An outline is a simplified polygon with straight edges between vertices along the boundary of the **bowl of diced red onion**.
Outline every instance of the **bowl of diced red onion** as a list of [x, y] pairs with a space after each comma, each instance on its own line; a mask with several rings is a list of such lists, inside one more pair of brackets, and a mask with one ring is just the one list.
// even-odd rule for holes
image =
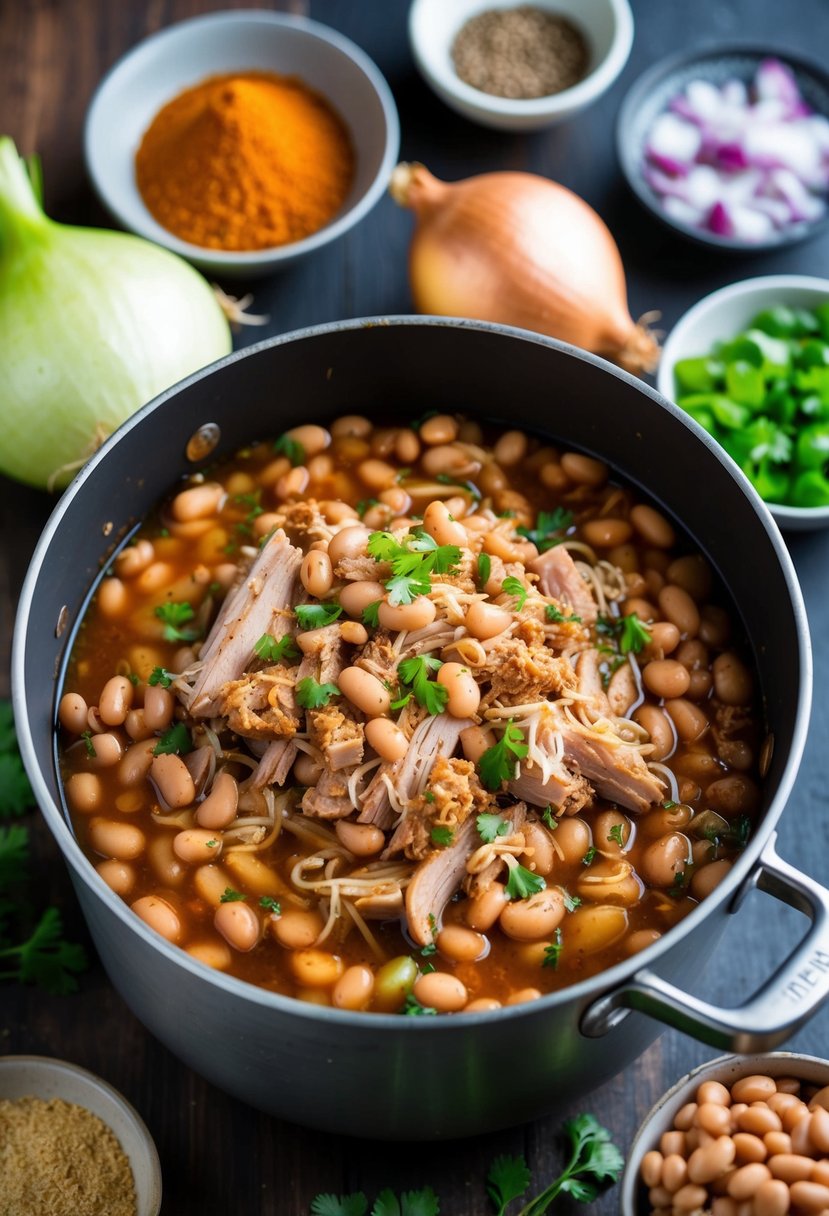
[[620, 110], [617, 131], [617, 148], [623, 172], [639, 200], [662, 221], [689, 238], [721, 249], [748, 252], [778, 247], [815, 235], [829, 220], [829, 72], [786, 52], [780, 57], [766, 49], [722, 48], [686, 53], [655, 65], [633, 85]]

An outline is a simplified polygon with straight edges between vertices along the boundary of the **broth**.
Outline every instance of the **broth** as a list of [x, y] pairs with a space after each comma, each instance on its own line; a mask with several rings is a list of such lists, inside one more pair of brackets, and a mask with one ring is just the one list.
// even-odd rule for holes
[[104, 878], [151, 926], [200, 960], [257, 985], [314, 1003], [411, 1014], [481, 1009], [529, 1000], [597, 973], [659, 939], [721, 881], [747, 839], [760, 801], [761, 714], [738, 622], [708, 566], [664, 517], [592, 459], [517, 432], [487, 432], [461, 416], [435, 415], [409, 427], [379, 428], [360, 416], [296, 428], [272, 443], [259, 443], [181, 486], [114, 559], [77, 634], [60, 708], [63, 778], [77, 840]]

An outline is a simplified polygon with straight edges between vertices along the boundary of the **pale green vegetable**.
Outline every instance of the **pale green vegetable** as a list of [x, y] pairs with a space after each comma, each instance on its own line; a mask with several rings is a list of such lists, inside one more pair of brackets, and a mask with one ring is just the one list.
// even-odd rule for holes
[[40, 488], [63, 485], [111, 432], [138, 408], [183, 377], [228, 353], [232, 347], [228, 322], [208, 283], [182, 259], [140, 238], [114, 232], [65, 226], [48, 220], [41, 209], [25, 167], [9, 137], [0, 140], [0, 471]]

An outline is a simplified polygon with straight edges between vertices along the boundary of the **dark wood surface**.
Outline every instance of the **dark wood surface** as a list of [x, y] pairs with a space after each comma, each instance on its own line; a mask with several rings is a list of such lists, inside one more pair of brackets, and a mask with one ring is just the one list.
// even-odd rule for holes
[[[428, 1147], [380, 1144], [313, 1133], [260, 1115], [209, 1086], [164, 1050], [129, 1013], [94, 960], [77, 994], [57, 1000], [12, 984], [0, 988], [0, 1052], [47, 1054], [72, 1060], [104, 1076], [134, 1102], [156, 1138], [163, 1166], [165, 1216], [305, 1216], [316, 1192], [434, 1185], [444, 1214], [481, 1216], [489, 1210], [482, 1179], [497, 1152], [525, 1152], [539, 1187], [552, 1179], [561, 1156], [557, 1117], [479, 1140]], [[626, 89], [645, 67], [678, 48], [715, 41], [742, 40], [819, 56], [827, 38], [827, 0], [693, 0], [634, 0], [636, 37], [632, 58], [617, 85], [589, 111], [562, 127], [530, 136], [499, 134], [468, 124], [445, 109], [418, 78], [407, 46], [405, 0], [302, 0], [281, 6], [308, 13], [349, 35], [375, 59], [391, 84], [401, 113], [403, 157], [423, 160], [439, 175], [451, 178], [495, 168], [526, 168], [549, 175], [578, 191], [599, 210], [617, 237], [628, 269], [632, 315], [658, 307], [667, 329], [694, 300], [731, 280], [778, 271], [829, 274], [829, 237], [774, 255], [736, 258], [705, 253], [660, 230], [625, 193], [613, 152], [614, 117]], [[81, 154], [81, 120], [98, 79], [129, 46], [172, 21], [233, 4], [194, 0], [0, 0], [0, 129], [14, 136], [22, 152], [43, 155], [48, 209], [59, 219], [96, 224], [105, 219], [85, 180]], [[239, 335], [239, 344], [308, 324], [351, 316], [411, 310], [404, 265], [411, 220], [385, 198], [357, 230], [280, 278], [255, 284], [257, 310], [271, 313], [268, 329]], [[807, 755], [779, 833], [782, 854], [817, 877], [827, 879], [829, 807], [821, 754], [826, 745], [829, 666], [829, 534], [790, 537], [812, 624], [817, 672], [815, 707]], [[705, 978], [689, 973], [688, 986], [729, 1005], [746, 996], [795, 942], [805, 923], [794, 912], [752, 895], [712, 956]], [[632, 1068], [593, 1094], [567, 1095], [571, 1112], [590, 1109], [611, 1128], [624, 1149], [651, 1102], [685, 1070], [715, 1053], [669, 1030]], [[32, 548], [53, 504], [48, 497], [0, 480], [0, 695], [8, 695], [8, 658], [15, 602]], [[42, 823], [32, 814], [36, 886], [61, 907], [73, 936], [88, 941], [59, 853]], [[823, 1010], [791, 1043], [798, 1049], [829, 1055], [829, 1011]], [[606, 1216], [618, 1211], [617, 1192], [611, 1190], [591, 1209]]]

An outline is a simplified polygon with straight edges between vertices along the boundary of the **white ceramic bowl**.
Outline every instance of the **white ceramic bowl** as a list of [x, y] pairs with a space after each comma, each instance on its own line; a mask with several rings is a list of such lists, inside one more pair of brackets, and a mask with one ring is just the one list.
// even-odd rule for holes
[[[684, 314], [671, 331], [663, 349], [657, 377], [657, 389], [670, 400], [674, 402], [676, 388], [674, 369], [678, 361], [686, 358], [707, 355], [717, 340], [728, 340], [746, 328], [754, 316], [765, 309], [779, 305], [808, 309], [829, 300], [829, 279], [795, 275], [775, 275], [747, 279], [725, 287], [705, 297]], [[769, 509], [782, 530], [811, 530], [829, 526], [829, 507], [802, 508], [769, 503]]]
[[800, 1053], [776, 1052], [742, 1056], [724, 1056], [699, 1066], [676, 1082], [653, 1106], [641, 1124], [628, 1154], [621, 1185], [620, 1216], [645, 1216], [649, 1210], [646, 1187], [640, 1181], [639, 1172], [644, 1154], [658, 1146], [661, 1135], [672, 1128], [674, 1117], [685, 1104], [691, 1101], [699, 1085], [706, 1081], [717, 1081], [729, 1087], [742, 1077], [758, 1074], [774, 1077], [791, 1077], [823, 1087], [829, 1083], [829, 1061]]
[[[275, 271], [333, 241], [359, 222], [381, 198], [398, 156], [399, 122], [390, 89], [376, 66], [354, 43], [326, 26], [303, 18], [268, 12], [240, 11], [213, 14], [184, 21], [144, 40], [116, 64], [97, 89], [86, 118], [84, 145], [87, 167], [97, 193], [112, 215], [126, 228], [179, 254], [202, 269], [221, 276], [256, 276]], [[146, 208], [135, 182], [134, 161], [142, 136], [161, 107], [188, 88], [213, 75], [249, 70], [295, 75], [328, 99], [349, 128], [356, 154], [355, 179], [341, 209], [328, 225], [301, 241], [250, 252], [218, 252], [184, 242], [162, 227]]]
[[135, 1186], [138, 1216], [158, 1216], [161, 1209], [162, 1184], [159, 1159], [152, 1137], [139, 1115], [123, 1096], [103, 1080], [84, 1069], [61, 1060], [37, 1056], [7, 1056], [0, 1059], [0, 1100], [16, 1100], [28, 1096], [47, 1101], [58, 1099], [84, 1107], [103, 1121], [113, 1132], [130, 1162]]
[[615, 80], [627, 62], [633, 39], [633, 17], [627, 0], [535, 0], [536, 5], [569, 19], [583, 31], [590, 48], [590, 68], [585, 78], [573, 87], [547, 97], [517, 100], [493, 96], [466, 84], [456, 73], [451, 58], [451, 46], [458, 31], [470, 17], [489, 9], [515, 7], [527, 0], [422, 0], [414, 0], [409, 13], [409, 35], [412, 51], [419, 70], [432, 89], [448, 106], [475, 122], [496, 129], [527, 131], [551, 125], [571, 117], [597, 99]]

